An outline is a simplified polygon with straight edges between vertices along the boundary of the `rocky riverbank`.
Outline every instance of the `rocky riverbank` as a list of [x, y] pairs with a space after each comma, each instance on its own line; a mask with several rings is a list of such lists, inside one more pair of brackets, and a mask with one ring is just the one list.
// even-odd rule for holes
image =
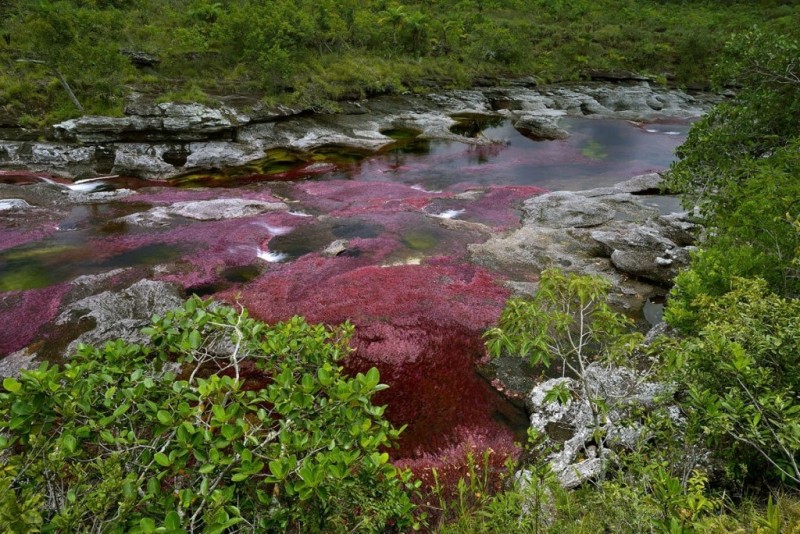
[[68, 178], [81, 178], [112, 174], [160, 180], [186, 173], [246, 165], [264, 159], [267, 150], [278, 148], [306, 151], [331, 145], [375, 151], [394, 142], [392, 132], [402, 129], [428, 139], [446, 139], [473, 144], [490, 144], [499, 140], [464, 135], [457, 127], [460, 119], [471, 116], [497, 117], [511, 120], [520, 132], [534, 139], [560, 139], [569, 134], [558, 125], [558, 118], [566, 116], [621, 119], [646, 122], [662, 119], [691, 119], [699, 116], [721, 97], [652, 86], [646, 80], [621, 84], [592, 84], [544, 87], [511, 86], [460, 91], [424, 96], [390, 96], [343, 104], [339, 114], [316, 114], [297, 109], [269, 108], [257, 103], [249, 105], [219, 103], [213, 107], [198, 104], [156, 103], [143, 94], [130, 97], [123, 117], [87, 116], [57, 124], [47, 131], [33, 132], [20, 128], [4, 128], [0, 133], [0, 167], [51, 173]]

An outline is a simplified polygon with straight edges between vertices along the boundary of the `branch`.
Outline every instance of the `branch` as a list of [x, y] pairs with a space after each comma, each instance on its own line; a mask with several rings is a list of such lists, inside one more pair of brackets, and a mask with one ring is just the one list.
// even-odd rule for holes
[[58, 79], [73, 104], [81, 113], [85, 112], [83, 107], [75, 95], [64, 76], [62, 74], [56, 67], [50, 65], [46, 62], [41, 60], [27, 59], [17, 59], [17, 63], [30, 63], [43, 65], [48, 67], [56, 78]]

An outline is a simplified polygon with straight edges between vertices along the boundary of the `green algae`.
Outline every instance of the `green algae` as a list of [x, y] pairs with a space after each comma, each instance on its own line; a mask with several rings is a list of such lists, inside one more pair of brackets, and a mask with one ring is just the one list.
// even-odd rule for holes
[[608, 157], [608, 153], [604, 149], [603, 145], [598, 142], [594, 140], [590, 139], [586, 143], [581, 149], [581, 154], [586, 157], [593, 160], [600, 161], [604, 160]]

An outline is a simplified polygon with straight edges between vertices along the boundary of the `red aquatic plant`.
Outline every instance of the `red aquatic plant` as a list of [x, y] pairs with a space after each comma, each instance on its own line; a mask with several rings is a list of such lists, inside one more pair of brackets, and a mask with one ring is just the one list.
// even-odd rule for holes
[[291, 264], [278, 266], [247, 286], [239, 297], [231, 291], [224, 296], [232, 301], [237, 298], [255, 316], [270, 323], [298, 314], [311, 321], [335, 324], [348, 320], [356, 324], [355, 351], [346, 364], [352, 372], [363, 371], [375, 365], [381, 372], [383, 381], [391, 386], [375, 400], [388, 405], [387, 417], [395, 423], [409, 425], [402, 437], [397, 457], [408, 457], [453, 446], [460, 439], [453, 432], [459, 428], [472, 428], [500, 436], [507, 444], [514, 440], [509, 430], [497, 421], [513, 418], [517, 415], [475, 371], [475, 362], [483, 356], [482, 331], [497, 319], [508, 292], [485, 270], [439, 258], [426, 265], [388, 267], [358, 266], [362, 258], [335, 258], [305, 257]]
[[53, 320], [57, 314], [60, 303], [69, 289], [69, 284], [59, 284], [46, 288], [0, 293], [0, 357], [9, 354], [27, 346], [39, 336], [42, 326]]

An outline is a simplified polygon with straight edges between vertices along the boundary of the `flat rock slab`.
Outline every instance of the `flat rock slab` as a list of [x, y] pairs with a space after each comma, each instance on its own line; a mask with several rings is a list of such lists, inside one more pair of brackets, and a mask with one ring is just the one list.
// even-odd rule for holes
[[223, 220], [248, 217], [272, 211], [288, 210], [288, 206], [282, 202], [272, 202], [239, 198], [231, 198], [227, 199], [214, 199], [210, 200], [177, 202], [167, 206], [157, 206], [145, 212], [132, 214], [118, 219], [124, 222], [141, 226], [163, 226], [169, 224], [174, 217], [182, 217], [200, 221]]
[[612, 282], [611, 299], [628, 311], [636, 312], [641, 309], [648, 296], [659, 291], [658, 286], [668, 286], [679, 270], [688, 264], [695, 227], [686, 214], [660, 215], [658, 209], [641, 203], [643, 197], [632, 193], [658, 190], [657, 175], [643, 175], [615, 186], [580, 192], [553, 192], [525, 200], [522, 227], [505, 234], [495, 236], [483, 243], [468, 245], [471, 256], [476, 263], [509, 273], [513, 281], [523, 282], [547, 268], [556, 267], [571, 272], [604, 276]]

